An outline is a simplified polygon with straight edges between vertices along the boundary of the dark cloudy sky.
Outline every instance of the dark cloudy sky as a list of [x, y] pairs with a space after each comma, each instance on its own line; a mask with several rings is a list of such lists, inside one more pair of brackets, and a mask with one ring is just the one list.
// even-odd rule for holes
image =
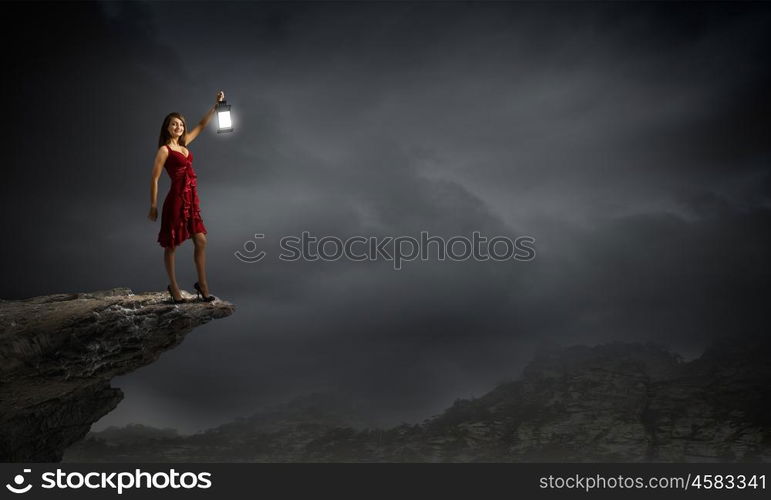
[[[233, 107], [236, 132], [217, 136], [213, 123], [192, 145], [203, 217], [208, 229], [208, 269], [211, 292], [238, 305], [235, 316], [203, 326], [152, 365], [114, 381], [127, 398], [93, 429], [133, 422], [196, 431], [312, 391], [339, 391], [359, 401], [363, 411], [383, 422], [418, 421], [465, 397], [479, 396], [502, 380], [515, 379], [538, 345], [594, 344], [614, 340], [659, 342], [691, 359], [716, 337], [764, 334], [768, 328], [771, 180], [771, 3], [671, 3], [251, 2], [1, 3], [2, 15], [20, 27], [18, 34], [3, 32], [3, 95], [6, 109], [2, 138], [3, 299], [127, 286], [135, 291], [164, 290], [167, 284], [156, 222], [148, 221], [150, 172], [162, 118], [171, 111], [181, 111], [192, 125], [199, 120], [222, 88]], [[281, 262], [277, 240], [306, 230], [317, 236], [472, 236], [533, 236], [536, 258], [529, 262], [408, 262], [397, 272], [391, 262]], [[233, 256], [256, 233], [264, 233], [265, 261], [248, 265]], [[192, 241], [177, 251], [177, 275], [183, 289], [193, 290]], [[159, 205], [170, 185], [164, 172], [159, 191]]]

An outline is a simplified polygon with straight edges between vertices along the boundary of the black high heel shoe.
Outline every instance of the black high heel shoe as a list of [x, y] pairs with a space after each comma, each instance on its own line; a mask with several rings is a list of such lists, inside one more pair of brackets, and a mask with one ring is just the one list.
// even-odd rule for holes
[[170, 284], [169, 286], [168, 284], [167, 289], [172, 299], [172, 301], [176, 304], [184, 303], [187, 302], [186, 299], [183, 298], [179, 300], [175, 299], [171, 290]]
[[197, 297], [200, 298], [202, 297], [202, 300], [208, 302], [212, 301], [216, 299], [216, 297], [212, 295], [208, 296], [208, 297], [204, 295], [202, 290], [200, 286], [199, 287], [199, 282], [195, 282], [194, 287], [196, 289], [197, 293]]

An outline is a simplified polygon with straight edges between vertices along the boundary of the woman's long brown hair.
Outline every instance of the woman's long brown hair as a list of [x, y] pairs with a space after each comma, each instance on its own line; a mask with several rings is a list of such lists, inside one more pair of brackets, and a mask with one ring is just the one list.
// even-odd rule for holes
[[184, 129], [184, 133], [179, 137], [178, 144], [181, 146], [185, 146], [185, 138], [187, 130], [186, 120], [181, 114], [176, 112], [172, 112], [165, 117], [163, 124], [160, 131], [159, 141], [158, 146], [159, 148], [167, 144], [171, 137], [170, 132], [169, 134], [168, 129], [171, 119], [176, 118], [180, 119], [182, 121]]

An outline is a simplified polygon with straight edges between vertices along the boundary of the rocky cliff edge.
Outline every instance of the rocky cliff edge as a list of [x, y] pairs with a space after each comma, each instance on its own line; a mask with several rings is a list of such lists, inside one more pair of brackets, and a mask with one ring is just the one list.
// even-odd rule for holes
[[122, 390], [110, 386], [110, 380], [153, 362], [164, 352], [175, 347], [197, 326], [233, 314], [235, 307], [226, 301], [201, 302], [187, 296], [189, 303], [173, 304], [167, 292], [134, 293], [127, 287], [88, 293], [55, 294], [16, 300], [0, 300], [0, 462], [51, 462], [61, 460], [65, 448], [84, 437], [93, 423], [116, 407], [123, 397]]

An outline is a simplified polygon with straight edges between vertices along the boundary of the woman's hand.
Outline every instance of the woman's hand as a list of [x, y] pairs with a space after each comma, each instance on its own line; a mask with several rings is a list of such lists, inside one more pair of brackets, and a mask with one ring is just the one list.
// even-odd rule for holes
[[224, 100], [224, 93], [223, 91], [219, 91], [217, 94], [216, 101], [218, 103]]
[[151, 207], [148, 216], [148, 220], [149, 218], [152, 222], [153, 221], [157, 220], [158, 210], [157, 212], [157, 207]]

